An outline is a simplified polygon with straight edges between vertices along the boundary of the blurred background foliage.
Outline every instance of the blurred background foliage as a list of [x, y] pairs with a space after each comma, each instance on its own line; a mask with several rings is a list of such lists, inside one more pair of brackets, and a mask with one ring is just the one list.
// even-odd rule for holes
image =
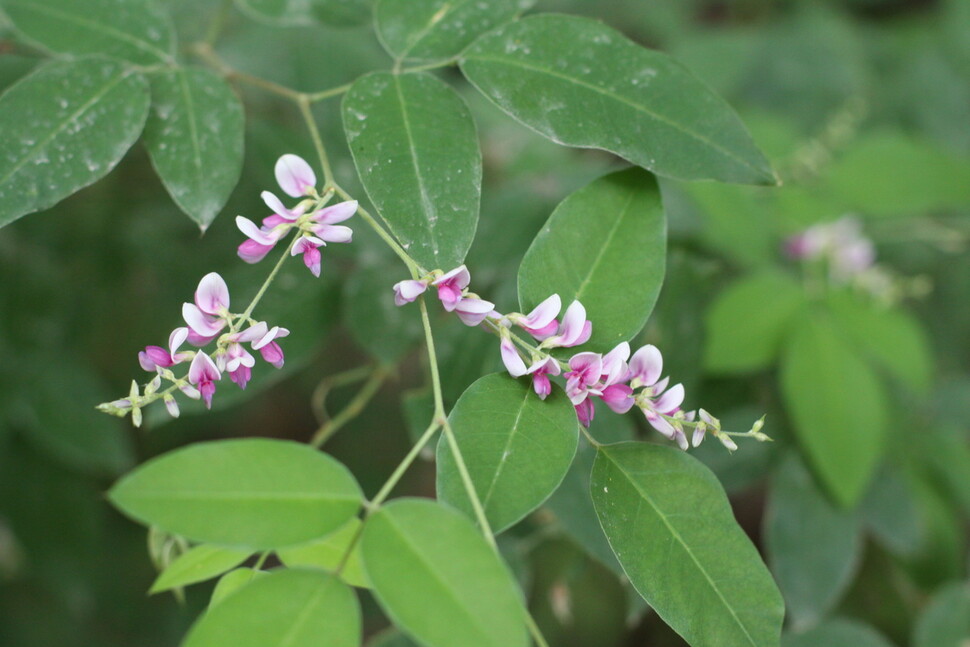
[[[735, 106], [786, 182], [780, 189], [662, 182], [670, 233], [667, 281], [642, 340], [662, 347], [668, 373], [686, 384], [689, 401], [721, 414], [727, 428], [744, 429], [765, 410], [774, 444], [745, 443], [734, 456], [709, 443], [694, 452], [720, 476], [742, 525], [761, 547], [790, 604], [786, 645], [879, 645], [955, 647], [968, 636], [967, 521], [970, 510], [970, 253], [970, 4], [964, 0], [615, 0], [541, 0], [535, 9], [596, 16], [641, 43], [673, 54]], [[173, 646], [208, 600], [212, 585], [192, 587], [183, 601], [145, 594], [154, 577], [143, 531], [107, 506], [102, 493], [117, 475], [158, 453], [196, 440], [253, 435], [308, 440], [323, 422], [321, 401], [329, 377], [357, 366], [380, 366], [388, 375], [372, 404], [327, 444], [372, 495], [404, 453], [416, 426], [424, 427], [431, 402], [425, 389], [417, 310], [392, 308], [389, 287], [406, 271], [361, 224], [353, 245], [327, 247], [321, 281], [291, 263], [260, 307], [261, 316], [291, 328], [283, 371], [258, 370], [245, 393], [222, 388], [209, 415], [187, 407], [174, 423], [158, 408], [139, 431], [93, 410], [96, 403], [122, 396], [132, 376], [141, 376], [135, 353], [147, 344], [161, 344], [202, 274], [216, 270], [226, 276], [235, 301], [249, 300], [266, 271], [239, 263], [233, 215], [262, 216], [259, 191], [272, 186], [272, 162], [285, 151], [313, 157], [298, 113], [277, 97], [239, 84], [246, 109], [246, 156], [240, 185], [205, 236], [176, 208], [155, 176], [143, 146], [136, 146], [111, 175], [54, 207], [0, 229], [0, 644], [18, 647]], [[893, 307], [917, 317], [928, 351], [916, 359], [931, 371], [923, 390], [890, 381], [888, 448], [858, 504], [840, 508], [797, 451], [774, 361], [747, 371], [717, 371], [706, 354], [710, 307], [726, 288], [743, 277], [774, 268], [793, 269], [781, 252], [783, 239], [807, 226], [854, 213], [876, 245], [879, 263], [919, 285]], [[590, 456], [582, 452], [565, 485], [540, 512], [503, 535], [501, 543], [551, 644], [565, 646], [671, 646], [684, 644], [632, 594], [596, 527], [586, 489]], [[481, 224], [468, 261], [478, 291], [504, 311], [515, 308], [515, 275], [521, 256], [555, 205], [566, 195], [619, 164], [606, 153], [560, 148], [516, 124], [446, 71], [466, 98], [479, 125], [485, 168]], [[323, 90], [391, 64], [368, 26], [269, 27], [233, 10], [216, 50], [236, 68], [303, 91]], [[452, 403], [475, 378], [501, 368], [494, 340], [443, 318], [434, 322], [447, 397]], [[315, 106], [341, 185], [362, 196], [344, 140], [336, 100]], [[43, 60], [0, 21], [0, 87], [7, 87]], [[168, 0], [183, 45], [201, 37], [219, 0]], [[592, 429], [602, 440], [648, 434], [643, 424], [602, 413]], [[433, 495], [433, 468], [426, 462], [404, 484], [411, 492]], [[343, 385], [330, 391], [325, 409], [337, 412], [357, 388]], [[374, 605], [365, 602], [366, 630], [376, 632], [385, 624]], [[753, 303], [750, 317], [756, 322], [772, 303]], [[385, 634], [382, 645], [408, 644]]]

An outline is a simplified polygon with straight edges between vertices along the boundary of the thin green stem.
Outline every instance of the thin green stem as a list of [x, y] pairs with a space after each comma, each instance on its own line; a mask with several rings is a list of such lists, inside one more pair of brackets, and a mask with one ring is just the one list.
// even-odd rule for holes
[[305, 94], [271, 81], [236, 70], [229, 65], [217, 55], [210, 44], [206, 42], [200, 42], [191, 47], [191, 51], [221, 75], [228, 80], [235, 80], [256, 87], [285, 98], [298, 102]]
[[370, 377], [346, 406], [335, 416], [320, 426], [309, 443], [314, 447], [319, 448], [341, 428], [360, 414], [365, 406], [374, 396], [389, 375], [388, 371], [382, 367], [377, 367], [372, 373]]
[[[381, 224], [376, 219], [369, 211], [362, 207], [358, 206], [357, 214], [370, 226], [406, 265], [412, 273], [413, 278], [417, 278], [427, 272], [410, 256]], [[350, 200], [355, 199], [348, 192], [338, 185], [334, 185], [334, 189], [339, 197], [345, 200]]]
[[334, 178], [327, 153], [322, 140], [321, 136], [311, 109], [311, 105], [308, 95], [300, 94], [296, 99], [299, 109], [309, 131], [321, 165], [324, 176], [324, 186], [328, 189], [334, 186]]
[[457, 58], [449, 58], [438, 62], [405, 68], [401, 69], [399, 66], [395, 71], [402, 74], [425, 71], [447, 67], [457, 64]]
[[243, 322], [247, 321], [255, 308], [265, 294], [266, 291], [277, 275], [290, 254], [292, 247], [303, 234], [297, 232], [288, 245], [272, 270], [254, 297], [245, 310], [240, 316], [238, 321]]
[[419, 303], [426, 343], [435, 408], [434, 415], [439, 424], [444, 425], [447, 423], [440, 380], [440, 376], [437, 363], [436, 352], [426, 301], [423, 295], [419, 300]]
[[579, 424], [579, 428], [581, 432], [585, 437], [590, 444], [593, 448], [598, 448], [602, 446], [602, 443], [598, 442], [589, 432], [583, 424]]
[[427, 428], [421, 437], [394, 471], [375, 496], [369, 503], [367, 507], [369, 511], [373, 511], [379, 508], [400, 480], [406, 471], [431, 439], [435, 433], [441, 426], [438, 421], [433, 421]]
[[326, 398], [332, 389], [350, 385], [367, 379], [374, 372], [374, 365], [364, 365], [324, 377], [318, 384], [311, 396], [311, 407], [319, 422], [327, 417], [325, 409]]
[[524, 614], [527, 627], [537, 647], [549, 647], [545, 639], [535, 621], [527, 609], [524, 608]]
[[470, 501], [477, 521], [484, 537], [488, 544], [497, 552], [498, 548], [483, 506], [475, 489], [456, 439], [446, 418], [443, 425], [443, 432], [446, 438], [453, 458], [455, 462], [466, 493]]
[[349, 83], [343, 85], [316, 92], [306, 94], [307, 100], [313, 103], [333, 97], [341, 95], [347, 92], [353, 84]]
[[209, 24], [203, 41], [210, 46], [213, 46], [221, 34], [227, 21], [230, 9], [232, 4], [232, 0], [223, 0], [218, 8]]

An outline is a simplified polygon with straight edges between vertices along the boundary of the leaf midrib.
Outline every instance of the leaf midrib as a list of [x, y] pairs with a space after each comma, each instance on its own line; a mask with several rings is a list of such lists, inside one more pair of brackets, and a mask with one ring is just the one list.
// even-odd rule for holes
[[622, 223], [625, 219], [629, 210], [637, 195], [637, 191], [631, 191], [628, 199], [626, 203], [620, 211], [620, 214], [611, 228], [605, 242], [600, 248], [589, 270], [577, 289], [575, 299], [580, 301], [593, 276], [596, 272]]
[[608, 460], [616, 466], [619, 471], [650, 506], [656, 515], [661, 519], [673, 538], [677, 541], [688, 555], [698, 570], [703, 576], [743, 633], [752, 647], [759, 647], [744, 624], [707, 571], [694, 554], [692, 550], [679, 533], [669, 522], [666, 516], [648, 494], [640, 488], [638, 484], [619, 462], [612, 457], [607, 451], [600, 450], [601, 454]]
[[529, 397], [529, 391], [526, 390], [525, 395], [516, 414], [511, 433], [509, 434], [493, 478], [486, 493], [481, 502], [483, 507], [487, 510], [489, 502], [496, 486], [507, 463], [508, 453], [518, 431], [518, 427]]
[[171, 54], [154, 46], [150, 43], [132, 36], [125, 32], [92, 20], [35, 3], [27, 4], [14, 2], [23, 10], [34, 11], [69, 22], [73, 22], [94, 32], [101, 32], [121, 41], [129, 44], [142, 51], [149, 52], [164, 62], [174, 62]]
[[203, 168], [201, 156], [201, 143], [199, 137], [196, 116], [194, 112], [194, 103], [188, 81], [187, 71], [183, 69], [175, 72], [178, 77], [186, 107], [186, 115], [188, 120], [190, 139], [193, 149], [193, 160], [196, 172], [194, 175], [197, 195], [202, 192], [203, 178]]
[[613, 99], [647, 115], [657, 121], [662, 123], [707, 146], [733, 161], [753, 171], [761, 177], [770, 179], [767, 173], [708, 138], [687, 128], [683, 125], [649, 109], [648, 108], [625, 97], [601, 87], [558, 72], [554, 70], [528, 64], [516, 59], [507, 59], [477, 55], [464, 56], [464, 61], [473, 61], [490, 62], [524, 69], [546, 74], [553, 77], [590, 90], [597, 94]]

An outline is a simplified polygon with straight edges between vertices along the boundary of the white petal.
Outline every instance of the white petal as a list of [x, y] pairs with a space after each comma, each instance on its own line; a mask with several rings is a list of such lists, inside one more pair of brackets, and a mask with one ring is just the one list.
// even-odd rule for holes
[[195, 303], [201, 310], [207, 314], [214, 315], [218, 314], [221, 309], [228, 308], [230, 304], [230, 300], [228, 288], [223, 278], [217, 272], [211, 272], [202, 278], [195, 293]]
[[285, 193], [293, 197], [300, 197], [308, 194], [308, 189], [316, 186], [316, 178], [314, 172], [307, 162], [297, 155], [287, 154], [280, 157], [275, 166], [275, 175], [278, 183]]

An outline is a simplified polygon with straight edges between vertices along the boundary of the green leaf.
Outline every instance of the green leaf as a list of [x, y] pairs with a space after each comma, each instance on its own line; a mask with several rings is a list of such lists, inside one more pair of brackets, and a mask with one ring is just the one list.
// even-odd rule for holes
[[353, 586], [366, 588], [370, 586], [363, 571], [360, 555], [360, 545], [357, 541], [362, 523], [359, 519], [354, 518], [349, 522], [323, 539], [275, 551], [281, 562], [288, 567], [295, 567], [299, 566], [320, 568], [332, 572], [340, 565], [352, 541], [354, 545], [339, 575], [340, 579]]
[[6, 0], [0, 0], [0, 4], [19, 32], [51, 52], [80, 55], [103, 54], [144, 65], [163, 63], [174, 63], [176, 38], [174, 26], [168, 13], [152, 0]]
[[182, 448], [148, 461], [116, 483], [108, 495], [114, 504], [132, 518], [195, 541], [261, 550], [287, 546], [325, 536], [349, 521], [360, 508], [362, 497], [359, 487], [350, 472], [334, 459], [308, 446], [288, 441], [264, 439], [243, 439], [200, 443]]
[[321, 571], [288, 569], [274, 572], [255, 579], [210, 608], [193, 626], [183, 643], [183, 647], [308, 647], [359, 647], [361, 640], [361, 620], [359, 604], [351, 589], [335, 578]]
[[252, 554], [251, 550], [228, 548], [206, 544], [202, 544], [194, 547], [181, 555], [164, 570], [155, 581], [148, 593], [156, 593], [185, 586], [210, 579], [238, 566]]
[[[913, 555], [925, 541], [925, 524], [918, 509], [913, 486], [906, 474], [890, 464], [885, 464], [875, 475], [867, 493], [860, 502], [858, 512], [860, 519], [875, 539], [895, 554], [902, 556]], [[933, 446], [937, 444], [927, 438], [927, 444]]]
[[790, 621], [796, 628], [814, 625], [831, 610], [847, 587], [859, 564], [862, 546], [862, 538], [858, 521], [852, 512], [837, 509], [816, 487], [810, 473], [794, 455], [779, 467], [774, 477], [764, 522], [768, 559], [773, 574], [784, 597]]
[[965, 647], [967, 638], [970, 637], [970, 586], [965, 582], [955, 582], [941, 589], [935, 594], [917, 619], [912, 642], [913, 647]]
[[367, 647], [420, 647], [406, 636], [394, 630], [389, 630], [376, 636], [367, 643]]
[[370, 13], [369, 0], [235, 0], [240, 10], [257, 20], [280, 26], [311, 25], [320, 22], [337, 26], [352, 26], [366, 21]]
[[829, 318], [817, 312], [799, 321], [783, 352], [781, 378], [782, 393], [793, 422], [798, 440], [822, 483], [842, 506], [853, 506], [864, 492], [882, 453], [888, 421], [886, 411], [888, 404], [882, 385], [871, 369], [857, 354], [857, 347], [841, 336]]
[[928, 394], [933, 380], [933, 360], [929, 342], [918, 320], [902, 310], [894, 309], [852, 292], [830, 293], [829, 304], [841, 328], [864, 354], [894, 378], [922, 396]]
[[145, 131], [145, 142], [155, 168], [172, 198], [204, 231], [221, 210], [238, 180], [242, 168], [244, 119], [242, 106], [236, 95], [223, 79], [211, 71], [200, 68], [188, 67], [172, 69], [152, 76], [152, 109]]
[[51, 207], [66, 197], [98, 180], [114, 168], [141, 133], [148, 112], [149, 100], [148, 84], [143, 77], [119, 62], [95, 58], [55, 61], [42, 66], [6, 91], [0, 98], [0, 132], [7, 133], [0, 141], [0, 227], [26, 214]]
[[356, 269], [346, 282], [343, 317], [347, 328], [356, 342], [378, 361], [387, 365], [393, 365], [422, 339], [423, 331], [418, 307], [399, 307], [395, 305], [391, 278], [398, 272], [405, 279], [406, 273], [396, 257], [393, 262], [372, 263]]
[[472, 242], [477, 225], [482, 177], [481, 157], [475, 125], [464, 101], [448, 86], [429, 74], [396, 75], [384, 72], [375, 72], [358, 79], [345, 96], [342, 106], [344, 128], [359, 175], [369, 197], [394, 234], [411, 256], [428, 270], [438, 268], [449, 270], [462, 262]]
[[741, 372], [758, 370], [770, 367], [779, 353], [782, 340], [797, 312], [804, 307], [805, 299], [802, 289], [791, 277], [776, 271], [769, 271], [742, 278], [720, 294], [706, 315], [707, 340], [704, 360], [708, 370], [716, 372]]
[[782, 598], [752, 543], [735, 521], [727, 498], [713, 473], [689, 455], [674, 448], [633, 442], [602, 446], [594, 463], [590, 491], [601, 523], [613, 550], [635, 588], [666, 623], [694, 647], [777, 646], [784, 613]]
[[378, 37], [389, 53], [398, 59], [441, 59], [457, 55], [478, 36], [501, 24], [510, 20], [532, 3], [530, 0], [491, 0], [484, 2], [477, 0], [380, 0], [375, 7], [375, 20]]
[[[558, 385], [543, 402], [535, 393], [530, 379], [515, 379], [506, 374], [496, 373], [481, 378], [471, 385], [459, 399], [449, 417], [456, 440], [491, 528], [496, 533], [514, 524], [545, 501], [561, 483], [575, 455], [578, 441], [578, 425], [574, 408]], [[474, 511], [467, 494], [446, 436], [442, 435], [437, 448], [437, 498], [454, 506], [474, 520]]]
[[383, 507], [367, 520], [362, 539], [362, 554], [366, 571], [378, 601], [393, 623], [426, 647], [526, 647], [528, 643], [524, 622], [524, 609], [520, 594], [507, 568], [468, 519], [453, 509], [428, 500], [400, 499]]
[[265, 571], [256, 570], [246, 567], [242, 567], [231, 571], [222, 576], [217, 583], [213, 591], [209, 604], [210, 608], [218, 604], [237, 591], [255, 579], [270, 574]]
[[828, 621], [808, 631], [798, 634], [786, 634], [782, 643], [783, 647], [893, 647], [891, 643], [869, 626], [855, 621], [835, 618]]
[[774, 184], [776, 180], [769, 164], [730, 107], [678, 62], [663, 53], [644, 49], [606, 25], [586, 18], [547, 14], [521, 19], [478, 38], [462, 55], [461, 68], [466, 77], [502, 110], [541, 134], [564, 145], [605, 149], [657, 174], [684, 179], [711, 179], [747, 183]]
[[551, 294], [559, 293], [565, 309], [575, 298], [582, 302], [593, 325], [589, 350], [606, 351], [622, 341], [631, 339], [642, 329], [656, 302], [664, 278], [666, 234], [666, 224], [656, 181], [651, 175], [636, 167], [602, 177], [569, 196], [557, 207], [535, 239], [524, 257], [518, 273], [519, 299], [523, 312], [528, 312]]
[[959, 157], [931, 143], [906, 137], [895, 132], [875, 133], [860, 140], [827, 169], [827, 186], [853, 208], [874, 216], [890, 216], [918, 214], [970, 205], [970, 184], [965, 180], [970, 174], [970, 159]]

